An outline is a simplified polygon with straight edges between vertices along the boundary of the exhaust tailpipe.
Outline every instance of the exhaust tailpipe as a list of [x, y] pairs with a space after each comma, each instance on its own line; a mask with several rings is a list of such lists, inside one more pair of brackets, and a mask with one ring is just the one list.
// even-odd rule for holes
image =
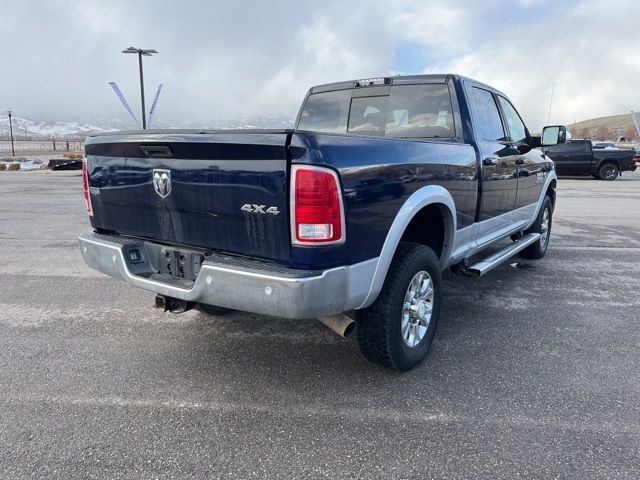
[[345, 337], [347, 337], [352, 334], [355, 329], [356, 322], [344, 314], [330, 316], [318, 317], [319, 321], [339, 335]]

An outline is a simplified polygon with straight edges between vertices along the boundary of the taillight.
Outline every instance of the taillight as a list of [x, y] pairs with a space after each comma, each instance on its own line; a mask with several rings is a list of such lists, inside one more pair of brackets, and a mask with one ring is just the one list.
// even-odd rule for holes
[[319, 167], [293, 166], [292, 171], [291, 213], [292, 217], [292, 244], [335, 244], [344, 242], [344, 215], [340, 185], [336, 173], [331, 170]]
[[91, 216], [93, 215], [89, 187], [88, 172], [87, 161], [84, 157], [82, 164], [83, 189], [84, 193], [84, 197], [88, 214]]

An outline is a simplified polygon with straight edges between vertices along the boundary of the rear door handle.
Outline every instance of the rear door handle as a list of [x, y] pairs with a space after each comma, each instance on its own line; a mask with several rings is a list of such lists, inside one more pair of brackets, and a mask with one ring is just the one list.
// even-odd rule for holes
[[498, 161], [498, 157], [494, 157], [492, 156], [493, 157], [488, 157], [483, 160], [483, 165], [488, 166], [493, 166], [497, 165]]

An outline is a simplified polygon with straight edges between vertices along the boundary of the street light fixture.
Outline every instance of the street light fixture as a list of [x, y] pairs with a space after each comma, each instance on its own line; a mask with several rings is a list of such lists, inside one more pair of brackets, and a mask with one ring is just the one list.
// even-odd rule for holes
[[144, 88], [142, 56], [151, 56], [159, 52], [153, 49], [141, 49], [130, 47], [122, 51], [122, 53], [129, 54], [137, 54], [139, 61], [140, 84], [141, 94], [142, 118], [142, 125], [143, 129], [146, 129], [146, 116]]
[[12, 112], [13, 111], [9, 110], [7, 112], [9, 120], [10, 129], [10, 133], [12, 152], [12, 157], [15, 158], [14, 140], [12, 128]]

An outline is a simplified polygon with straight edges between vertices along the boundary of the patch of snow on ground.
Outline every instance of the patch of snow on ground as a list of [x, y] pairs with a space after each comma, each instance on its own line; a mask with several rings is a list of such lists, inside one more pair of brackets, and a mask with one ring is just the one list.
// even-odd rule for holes
[[30, 170], [35, 170], [39, 169], [43, 167], [43, 163], [37, 163], [31, 160], [27, 161], [20, 164], [20, 169], [21, 171]]

